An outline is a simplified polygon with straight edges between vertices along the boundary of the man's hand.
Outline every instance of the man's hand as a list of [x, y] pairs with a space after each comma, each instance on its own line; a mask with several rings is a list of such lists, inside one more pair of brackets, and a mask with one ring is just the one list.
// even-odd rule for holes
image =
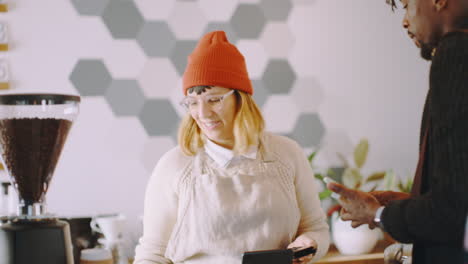
[[[316, 241], [305, 236], [299, 236], [290, 244], [289, 244], [287, 248], [295, 248], [293, 247], [301, 248], [305, 248], [312, 247], [317, 248], [317, 244]], [[293, 264], [305, 264], [311, 261], [314, 255], [315, 254], [312, 254], [293, 260]]]
[[372, 195], [368, 193], [356, 190], [349, 189], [342, 185], [334, 182], [327, 183], [327, 188], [341, 196], [338, 201], [342, 207], [341, 216], [342, 220], [346, 221], [351, 220], [353, 225], [351, 226], [356, 227], [362, 224], [368, 224], [370, 228], [375, 228], [374, 217], [377, 210], [381, 205], [378, 200]]
[[368, 192], [372, 195], [378, 200], [381, 205], [381, 206], [385, 206], [390, 202], [396, 200], [402, 200], [410, 198], [410, 194], [401, 192], [387, 191], [371, 191], [373, 192]]

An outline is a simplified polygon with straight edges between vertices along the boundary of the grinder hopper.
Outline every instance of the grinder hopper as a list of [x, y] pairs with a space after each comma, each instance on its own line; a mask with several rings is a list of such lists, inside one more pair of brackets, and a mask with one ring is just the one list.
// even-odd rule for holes
[[46, 216], [45, 207], [45, 197], [58, 160], [72, 123], [78, 113], [78, 106], [81, 98], [77, 96], [50, 94], [11, 94], [0, 96], [0, 155], [12, 182], [19, 195], [19, 217], [30, 218], [38, 218]]

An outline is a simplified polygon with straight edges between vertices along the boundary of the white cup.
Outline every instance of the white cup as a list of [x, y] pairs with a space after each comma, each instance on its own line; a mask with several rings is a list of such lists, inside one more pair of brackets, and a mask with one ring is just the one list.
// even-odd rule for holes
[[99, 215], [94, 217], [90, 224], [93, 231], [103, 234], [108, 243], [113, 243], [119, 241], [122, 239], [125, 221], [125, 216], [118, 214], [113, 215]]
[[113, 264], [113, 260], [111, 252], [107, 249], [101, 248], [93, 248], [91, 249], [85, 249], [81, 251], [80, 264]]

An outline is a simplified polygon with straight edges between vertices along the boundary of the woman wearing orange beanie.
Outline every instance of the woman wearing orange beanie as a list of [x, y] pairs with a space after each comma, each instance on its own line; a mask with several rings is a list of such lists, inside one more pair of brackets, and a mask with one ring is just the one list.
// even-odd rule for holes
[[298, 259], [293, 263], [306, 263], [317, 260], [327, 252], [329, 244], [329, 235], [324, 213], [320, 206], [313, 173], [303, 152], [297, 143], [288, 138], [265, 132], [262, 114], [252, 98], [253, 90], [247, 71], [244, 58], [237, 48], [228, 41], [224, 32], [216, 31], [205, 34], [189, 57], [183, 80], [183, 92], [186, 97], [181, 103], [189, 113], [181, 123], [179, 131], [179, 146], [169, 151], [158, 161], [146, 190], [144, 221], [144, 231], [136, 250], [135, 264], [157, 263], [218, 264], [241, 264], [243, 252], [259, 250], [312, 247], [317, 249], [316, 253]]

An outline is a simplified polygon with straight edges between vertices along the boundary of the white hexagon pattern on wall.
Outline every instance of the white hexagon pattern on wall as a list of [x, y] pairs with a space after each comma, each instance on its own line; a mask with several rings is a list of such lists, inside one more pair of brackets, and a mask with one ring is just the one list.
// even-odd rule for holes
[[[113, 47], [114, 51], [108, 51], [103, 58], [83, 59], [76, 64], [70, 78], [77, 89], [84, 96], [103, 96], [107, 94], [107, 99], [117, 115], [129, 115], [136, 118], [148, 137], [165, 138], [167, 147], [175, 145], [175, 138], [178, 122], [187, 112], [178, 104], [183, 97], [181, 90], [181, 78], [189, 55], [202, 35], [211, 30], [226, 30], [230, 41], [235, 44], [245, 57], [250, 77], [254, 86], [254, 98], [262, 109], [267, 123], [267, 129], [285, 135], [298, 138], [306, 149], [317, 148], [323, 133], [327, 134], [318, 114], [321, 103], [324, 99], [323, 89], [309, 72], [296, 72], [302, 66], [296, 54], [291, 55], [294, 50], [301, 25], [296, 25], [303, 20], [304, 11], [299, 10], [314, 1], [300, 0], [230, 0], [221, 2], [217, 0], [184, 1], [168, 0], [127, 0], [109, 2], [101, 12], [91, 13], [88, 6], [75, 7], [78, 13], [80, 8], [83, 16], [101, 15], [103, 24], [108, 28], [116, 43], [124, 37], [128, 43]], [[139, 88], [133, 90], [142, 92], [144, 103], [137, 92], [125, 95], [125, 89], [106, 91], [110, 85], [124, 79], [131, 82], [132, 77], [138, 84]], [[120, 108], [115, 104], [123, 104], [123, 100], [134, 97], [138, 101], [129, 108]], [[303, 137], [312, 130], [322, 131], [313, 140]], [[132, 45], [128, 53], [123, 50], [131, 41]], [[298, 120], [305, 120], [305, 124], [297, 124]], [[155, 164], [145, 165], [147, 169]], [[142, 108], [135, 114], [140, 104]]]
[[265, 70], [268, 60], [268, 56], [264, 48], [260, 42], [252, 40], [240, 40], [236, 45], [240, 52], [244, 55], [246, 62], [248, 72], [251, 79], [256, 79], [261, 78]]
[[198, 0], [199, 5], [203, 12], [203, 13], [209, 21], [228, 21], [231, 17], [237, 5], [237, 0]]
[[143, 51], [139, 46], [136, 41], [132, 40], [118, 40], [120, 41], [115, 41], [108, 45], [105, 51], [99, 54], [103, 59], [110, 73], [114, 78], [118, 78], [127, 79], [134, 78], [138, 75], [147, 59]]
[[240, 4], [241, 3], [256, 4], [260, 3], [261, 0], [238, 0]]
[[176, 0], [134, 0], [136, 5], [140, 11], [143, 17], [147, 20], [167, 20], [173, 9], [175, 4]]
[[267, 100], [263, 108], [263, 114], [265, 119], [267, 131], [268, 130], [279, 133], [286, 134], [292, 131], [294, 128], [297, 118], [299, 114], [299, 110], [291, 99], [291, 97], [286, 95], [271, 95]]
[[208, 20], [202, 15], [203, 13], [199, 6], [196, 2], [176, 2], [168, 21], [170, 27], [175, 34], [178, 39], [197, 39], [202, 34], [204, 29], [208, 22]]
[[178, 75], [173, 65], [168, 58], [154, 58], [147, 60], [143, 70], [138, 78], [138, 82], [139, 82], [146, 96], [150, 98], [168, 98], [172, 92], [178, 84]]
[[288, 25], [284, 23], [270, 22], [266, 26], [260, 38], [260, 42], [264, 45], [265, 49], [270, 57], [275, 58], [287, 58], [294, 44], [294, 37]]

